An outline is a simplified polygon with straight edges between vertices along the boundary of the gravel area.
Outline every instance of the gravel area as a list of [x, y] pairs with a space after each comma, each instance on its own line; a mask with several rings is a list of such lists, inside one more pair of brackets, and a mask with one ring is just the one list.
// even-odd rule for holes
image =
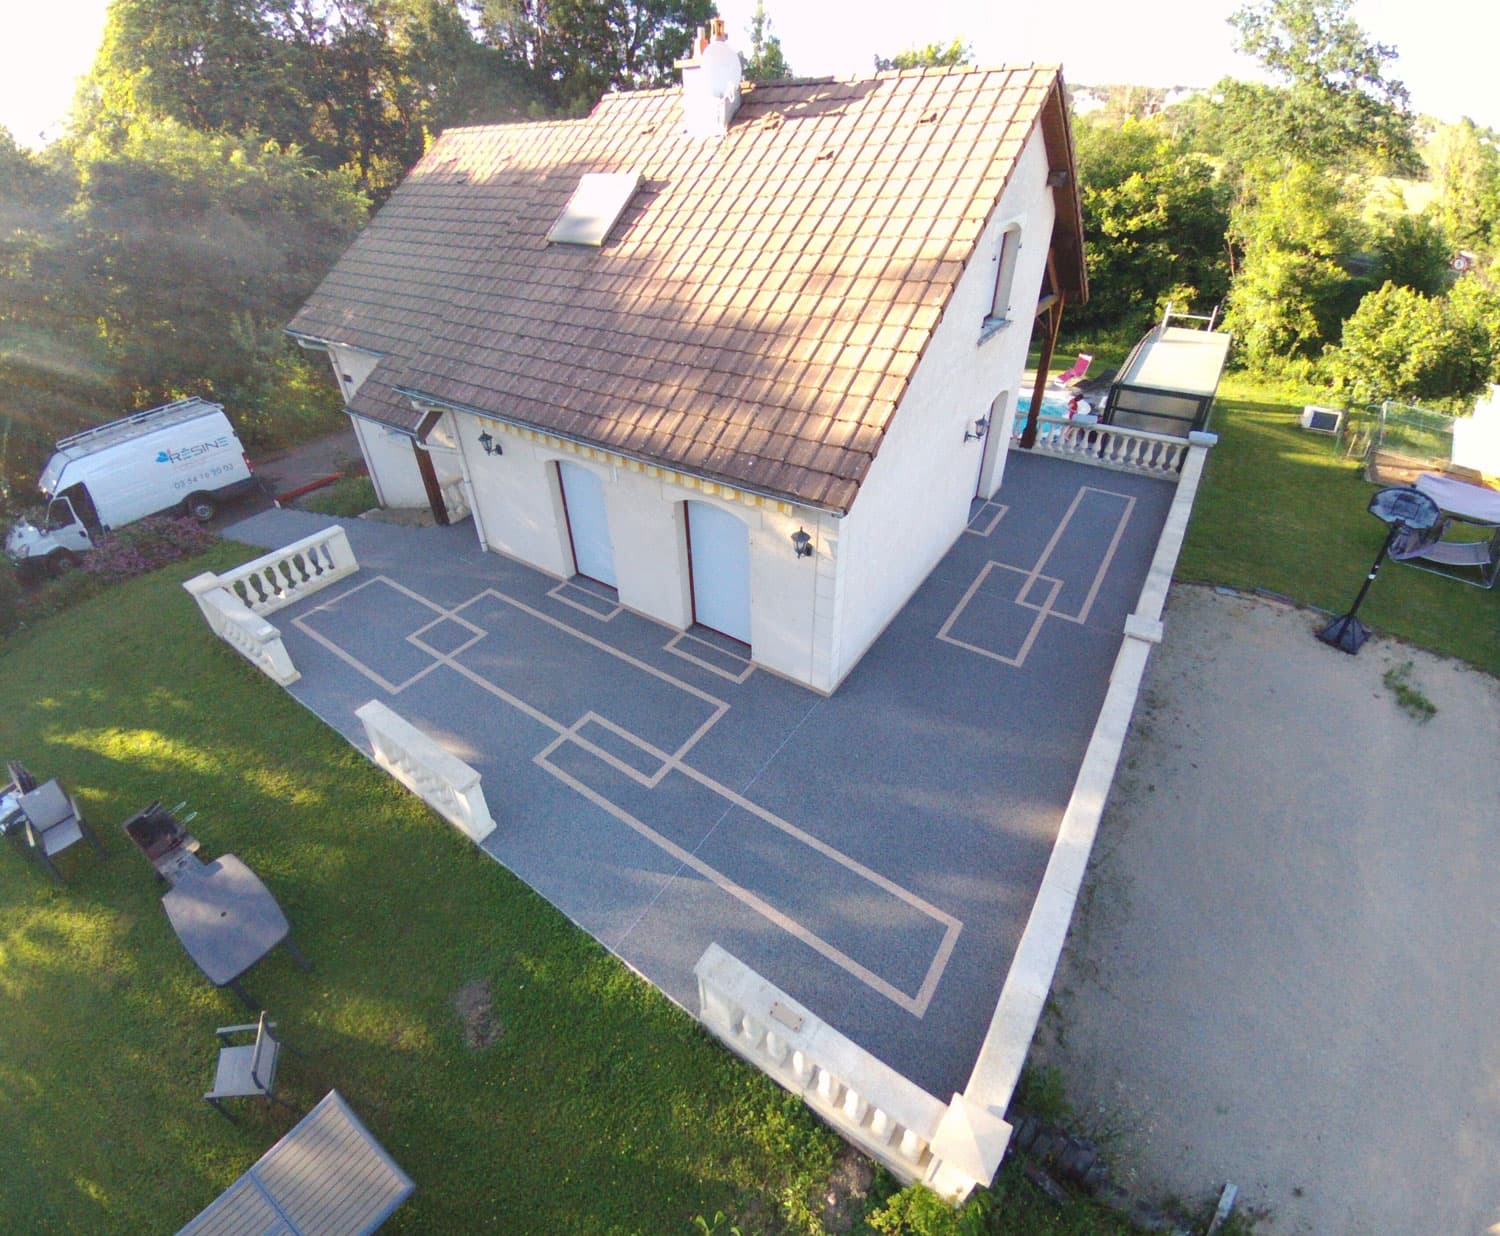
[[[1201, 588], [1176, 588], [1168, 611], [1165, 642], [1154, 656], [1035, 1056], [1061, 1067], [1081, 1127], [1104, 1137], [1116, 1181], [1148, 1197], [1207, 1200], [1229, 1179], [1241, 1187], [1242, 1209], [1260, 1216], [1257, 1232], [1348, 1236], [1500, 1234], [1500, 694], [1495, 678], [1378, 636], [1352, 658], [1312, 638], [1323, 619], [1305, 611]], [[1402, 708], [1388, 674], [1412, 691]], [[1437, 711], [1419, 720], [1423, 699]]]

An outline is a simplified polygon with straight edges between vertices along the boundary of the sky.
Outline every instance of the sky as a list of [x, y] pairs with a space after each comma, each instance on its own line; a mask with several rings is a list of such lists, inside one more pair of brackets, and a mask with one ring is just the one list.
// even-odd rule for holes
[[[1066, 80], [1075, 84], [1208, 85], [1223, 76], [1253, 77], [1255, 65], [1233, 53], [1228, 17], [1240, 0], [1153, 0], [1132, 7], [1115, 0], [1080, 0], [1044, 6], [986, 0], [868, 0], [859, 6], [844, 0], [767, 0], [767, 10], [789, 64], [799, 76], [868, 74], [876, 54], [891, 55], [907, 47], [962, 37], [973, 45], [978, 63], [1062, 63]], [[1402, 53], [1393, 74], [1408, 85], [1415, 109], [1451, 122], [1466, 115], [1482, 125], [1500, 128], [1500, 91], [1493, 86], [1493, 56], [1500, 43], [1500, 5], [1472, 0], [1355, 0], [1354, 16], [1368, 34]], [[4, 0], [0, 5], [0, 122], [23, 144], [35, 147], [57, 134], [72, 101], [77, 78], [87, 71], [100, 41], [108, 0]], [[754, 0], [718, 0], [734, 44], [744, 51]]]

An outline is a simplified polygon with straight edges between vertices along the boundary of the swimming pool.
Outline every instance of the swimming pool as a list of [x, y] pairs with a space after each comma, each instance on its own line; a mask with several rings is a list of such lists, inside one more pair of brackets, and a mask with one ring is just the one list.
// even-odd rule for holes
[[[1069, 416], [1069, 403], [1073, 396], [1070, 392], [1046, 390], [1042, 399], [1042, 415]], [[1019, 413], [1029, 412], [1031, 404], [1030, 396], [1022, 396], [1017, 399], [1017, 409]], [[1084, 411], [1088, 401], [1080, 400], [1079, 412]]]

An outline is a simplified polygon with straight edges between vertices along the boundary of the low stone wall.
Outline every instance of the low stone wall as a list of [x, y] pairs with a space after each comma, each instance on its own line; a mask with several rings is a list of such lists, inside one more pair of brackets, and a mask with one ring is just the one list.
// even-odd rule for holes
[[372, 746], [375, 762], [478, 844], [496, 828], [488, 808], [479, 773], [379, 701], [370, 701], [356, 710]]
[[359, 567], [343, 528], [337, 524], [239, 566], [217, 577], [219, 585], [231, 591], [252, 612], [263, 615], [273, 612], [354, 573]]
[[[1171, 477], [1177, 473], [1189, 449], [1189, 441], [1179, 437], [1103, 424], [1083, 424], [1070, 418], [1043, 413], [1037, 418], [1038, 430], [1033, 452], [1138, 474]], [[1013, 442], [1019, 439], [1019, 417], [1018, 428]]]
[[835, 1030], [719, 946], [712, 943], [694, 967], [699, 985], [700, 1018], [726, 1045], [804, 1101], [847, 1140], [884, 1165], [905, 1184], [921, 1181], [955, 1203], [992, 1179], [1010, 1138], [1010, 1127], [998, 1117], [958, 1095], [944, 1104]]
[[442, 484], [440, 488], [447, 517], [451, 523], [459, 522], [471, 514], [471, 508], [468, 498], [468, 489], [462, 478], [455, 478]]
[[1036, 898], [964, 1094], [966, 1099], [998, 1116], [1008, 1109], [1039, 1022], [1071, 922], [1101, 818], [1112, 784], [1151, 648], [1163, 638], [1162, 614], [1210, 446], [1217, 440], [1214, 434], [1193, 433], [1184, 446], [1187, 451], [1177, 489], [1134, 613], [1126, 619], [1124, 640], [1112, 671], [1109, 687]]
[[251, 612], [237, 596], [222, 586], [220, 578], [212, 573], [204, 573], [185, 582], [183, 586], [194, 598], [212, 631], [279, 685], [285, 686], [301, 678], [284, 647], [279, 629], [264, 618]]

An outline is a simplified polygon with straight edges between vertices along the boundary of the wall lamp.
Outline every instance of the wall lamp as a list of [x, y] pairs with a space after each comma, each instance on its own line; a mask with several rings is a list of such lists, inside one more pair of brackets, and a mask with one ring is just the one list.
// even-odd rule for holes
[[811, 557], [814, 551], [811, 536], [800, 526], [797, 531], [790, 536], [794, 548], [796, 558]]
[[982, 416], [973, 423], [972, 430], [966, 427], [963, 442], [981, 440], [986, 436], [989, 426], [989, 420], [987, 416]]
[[488, 431], [483, 431], [478, 438], [478, 442], [487, 455], [498, 456], [503, 456], [504, 452], [503, 444], [497, 441]]

